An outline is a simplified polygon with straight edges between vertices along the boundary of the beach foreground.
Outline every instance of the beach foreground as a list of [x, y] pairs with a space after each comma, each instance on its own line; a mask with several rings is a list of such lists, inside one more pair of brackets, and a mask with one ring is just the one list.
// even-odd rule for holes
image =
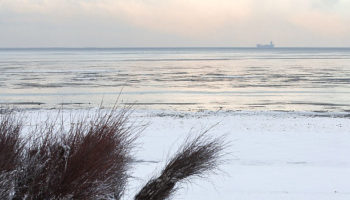
[[[168, 157], [183, 142], [186, 137], [200, 133], [212, 127], [209, 132], [210, 135], [225, 135], [230, 144], [227, 150], [226, 163], [221, 167], [222, 171], [205, 179], [195, 179], [190, 184], [184, 183], [182, 188], [176, 193], [175, 199], [220, 199], [224, 200], [228, 199], [265, 200], [294, 199], [305, 200], [350, 199], [350, 119], [345, 115], [321, 113], [269, 112], [201, 112], [195, 113], [164, 111], [141, 111], [135, 110], [130, 118], [139, 126], [147, 124], [138, 141], [139, 146], [136, 150], [136, 166], [132, 171], [128, 194], [132, 195], [151, 177], [161, 170]], [[45, 120], [47, 116], [57, 116], [58, 110], [42, 110], [40, 111], [22, 111], [28, 120], [27, 125], [33, 126]], [[84, 110], [63, 110], [60, 114], [64, 120], [88, 112]], [[127, 195], [126, 199], [132, 196]]]

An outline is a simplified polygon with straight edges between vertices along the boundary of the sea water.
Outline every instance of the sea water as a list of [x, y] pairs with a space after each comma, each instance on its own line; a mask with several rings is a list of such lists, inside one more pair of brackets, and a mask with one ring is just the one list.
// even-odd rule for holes
[[166, 109], [195, 111], [202, 110], [232, 110], [293, 111], [350, 112], [350, 48], [281, 48], [267, 49], [245, 48], [75, 48], [41, 48], [28, 49], [0, 49], [0, 106], [13, 106], [27, 108], [77, 108], [96, 107], [102, 104], [105, 107], [112, 107], [116, 102], [127, 105], [132, 104], [135, 108], [154, 109]]

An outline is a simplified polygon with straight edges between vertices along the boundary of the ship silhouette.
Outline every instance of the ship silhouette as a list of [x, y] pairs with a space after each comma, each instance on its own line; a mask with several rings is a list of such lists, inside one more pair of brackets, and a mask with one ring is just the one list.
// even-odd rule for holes
[[256, 47], [259, 48], [274, 48], [275, 46], [271, 40], [270, 44], [257, 44]]

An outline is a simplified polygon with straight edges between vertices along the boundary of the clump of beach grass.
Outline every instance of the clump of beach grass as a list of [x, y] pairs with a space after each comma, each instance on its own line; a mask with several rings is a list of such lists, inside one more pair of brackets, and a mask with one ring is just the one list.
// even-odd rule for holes
[[148, 181], [135, 197], [135, 200], [160, 200], [169, 199], [179, 187], [178, 184], [186, 181], [190, 181], [191, 178], [198, 177], [204, 178], [210, 173], [215, 172], [218, 168], [219, 164], [223, 162], [224, 151], [223, 151], [226, 145], [223, 137], [213, 138], [209, 137], [205, 132], [192, 139], [187, 139], [183, 145], [179, 148], [175, 154], [167, 163], [165, 167], [161, 172], [159, 176]]

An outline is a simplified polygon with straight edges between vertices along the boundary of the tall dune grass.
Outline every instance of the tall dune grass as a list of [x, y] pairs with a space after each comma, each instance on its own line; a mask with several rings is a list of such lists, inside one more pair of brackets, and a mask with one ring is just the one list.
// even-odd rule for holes
[[135, 197], [135, 200], [161, 200], [170, 198], [179, 187], [176, 185], [195, 177], [204, 177], [211, 172], [215, 172], [218, 168], [218, 164], [222, 162], [223, 152], [225, 146], [224, 138], [221, 137], [217, 138], [210, 138], [204, 133], [191, 140], [188, 139], [175, 154], [166, 165], [159, 176], [148, 181]]
[[20, 133], [23, 127], [22, 122], [10, 114], [0, 115], [0, 199], [5, 199], [9, 198], [9, 195], [12, 191], [13, 185], [12, 187], [13, 182], [15, 173], [22, 161], [22, 154], [24, 149], [25, 141], [20, 137]]

